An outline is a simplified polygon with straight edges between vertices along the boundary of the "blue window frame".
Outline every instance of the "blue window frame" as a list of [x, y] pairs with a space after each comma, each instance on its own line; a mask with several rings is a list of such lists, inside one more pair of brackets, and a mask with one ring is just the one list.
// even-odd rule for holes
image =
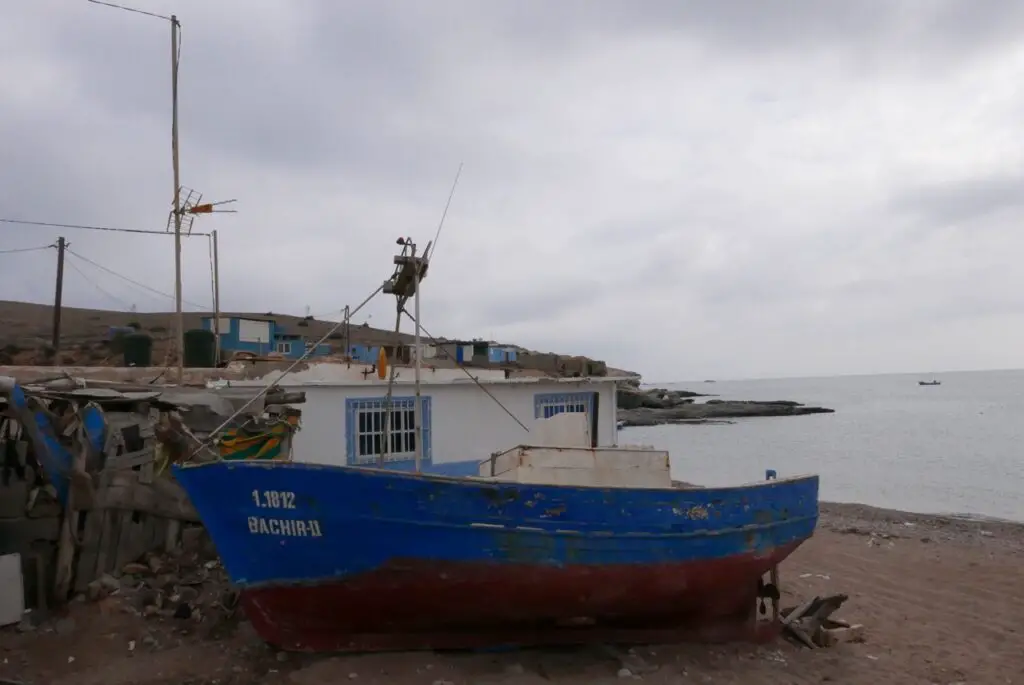
[[[385, 442], [384, 433], [386, 397], [346, 399], [346, 440], [347, 464], [355, 466], [376, 464]], [[414, 425], [415, 411], [415, 397], [391, 397], [390, 447], [383, 456], [386, 463], [414, 462], [416, 433]], [[423, 442], [423, 461], [428, 464], [431, 459], [431, 397], [421, 397], [421, 407]]]
[[590, 392], [580, 393], [547, 393], [535, 394], [534, 398], [535, 408], [535, 418], [542, 418], [546, 419], [561, 413], [586, 413], [592, 416], [594, 412], [594, 400], [596, 393]]

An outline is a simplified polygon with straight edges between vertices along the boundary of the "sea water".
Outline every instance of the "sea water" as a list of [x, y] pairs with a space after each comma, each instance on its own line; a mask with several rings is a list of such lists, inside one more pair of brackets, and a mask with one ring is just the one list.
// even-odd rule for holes
[[[767, 380], [676, 383], [657, 386], [706, 393], [733, 400], [788, 400], [835, 409], [834, 414], [771, 418], [738, 419], [730, 425], [705, 424], [625, 428], [619, 434], [620, 443], [650, 444], [670, 451], [674, 478], [704, 485], [730, 485], [764, 478], [765, 469], [774, 469], [780, 476], [819, 473], [822, 501], [853, 502], [923, 513], [954, 513], [1024, 521], [1024, 370]], [[936, 386], [919, 386], [918, 381], [936, 379], [943, 384]]]

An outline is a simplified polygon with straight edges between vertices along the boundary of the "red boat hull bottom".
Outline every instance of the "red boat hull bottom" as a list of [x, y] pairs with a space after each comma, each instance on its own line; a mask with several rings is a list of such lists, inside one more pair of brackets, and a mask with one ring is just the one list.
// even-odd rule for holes
[[260, 638], [278, 648], [293, 651], [334, 652], [434, 649], [464, 649], [504, 645], [574, 644], [595, 641], [646, 643], [692, 640], [709, 641], [763, 640], [775, 637], [777, 626], [756, 619], [759, 578], [795, 550], [797, 542], [764, 555], [748, 554], [723, 559], [649, 565], [539, 567], [535, 566], [396, 561], [372, 572], [317, 584], [252, 588], [241, 591], [241, 603]]

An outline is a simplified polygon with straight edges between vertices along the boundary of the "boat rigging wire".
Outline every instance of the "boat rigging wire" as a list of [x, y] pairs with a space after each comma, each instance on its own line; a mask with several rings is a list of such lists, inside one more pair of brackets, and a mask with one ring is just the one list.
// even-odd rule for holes
[[300, 364], [307, 360], [312, 353], [356, 313], [364, 307], [378, 294], [383, 290], [385, 284], [381, 284], [355, 308], [351, 310], [348, 317], [338, 322], [314, 344], [308, 347], [304, 353], [282, 372], [280, 376], [271, 383], [262, 388], [259, 392], [246, 402], [218, 426], [204, 439], [199, 442], [199, 446], [188, 456], [189, 460], [216, 441], [216, 436], [241, 414], [275, 387]]
[[[455, 362], [458, 368], [462, 370], [470, 379], [517, 423], [526, 431], [530, 432], [529, 428], [494, 396], [471, 372], [456, 359]], [[419, 324], [421, 331], [437, 346], [441, 346], [441, 343], [429, 333], [422, 324]], [[403, 307], [401, 311], [415, 323], [415, 318]]]
[[[339, 321], [322, 337], [313, 345], [308, 347], [302, 356], [285, 369], [280, 376], [245, 403], [208, 435], [190, 455], [189, 460], [214, 443], [218, 434], [254, 403], [275, 387], [300, 364], [304, 361], [341, 326], [351, 321], [352, 317], [382, 291], [387, 283], [386, 281], [354, 309]], [[427, 244], [422, 257], [423, 263], [422, 270], [418, 266], [415, 288], [419, 289], [429, 263], [429, 258], [434, 252], [461, 174], [463, 163], [461, 161], [435, 234], [435, 239]], [[396, 371], [395, 366], [390, 364], [383, 430], [384, 441], [378, 458], [379, 464], [383, 467], [384, 450], [390, 447], [390, 424], [393, 386]], [[408, 314], [405, 305], [410, 296], [397, 296], [396, 330], [396, 339], [399, 332], [403, 311], [416, 323], [415, 318]], [[529, 428], [497, 400], [494, 396], [466, 371], [482, 390], [490, 397], [525, 430], [529, 433]], [[401, 256], [405, 256], [410, 249], [415, 260], [415, 249], [410, 242], [403, 242], [403, 248]], [[422, 350], [416, 349], [418, 365], [421, 361]], [[400, 270], [400, 265], [395, 271], [396, 277]], [[428, 332], [427, 337], [435, 340]], [[421, 435], [417, 431], [417, 441]]]
[[460, 162], [457, 172], [435, 234], [435, 237], [427, 247], [423, 256], [424, 260], [429, 263], [429, 260], [436, 248], [441, 231], [445, 223], [446, 217], [463, 169], [464, 162]]
[[[433, 240], [427, 244], [421, 257], [423, 264], [421, 269], [418, 265], [414, 293], [417, 297], [420, 288], [438, 239], [445, 222], [461, 173], [464, 163], [460, 162]], [[384, 455], [391, 450], [391, 424], [393, 400], [393, 387], [396, 371], [395, 365], [391, 364], [389, 370], [388, 385], [384, 409], [383, 439], [378, 457], [378, 468], [384, 468]], [[396, 343], [394, 347], [397, 351], [402, 314], [405, 310], [405, 305], [410, 297], [406, 295], [397, 295], [397, 306], [395, 330]], [[411, 241], [399, 239], [399, 243], [403, 246], [400, 256], [404, 258], [411, 251], [411, 258], [416, 259], [415, 246]], [[414, 416], [421, 416], [419, 384], [419, 375], [417, 370], [416, 381], [417, 390], [414, 401]], [[422, 361], [422, 350], [417, 346], [415, 363], [418, 367]], [[417, 443], [422, 437], [421, 426], [417, 425], [414, 433]], [[392, 278], [396, 279], [402, 267], [397, 266]], [[422, 446], [416, 444], [415, 449], [421, 450]]]

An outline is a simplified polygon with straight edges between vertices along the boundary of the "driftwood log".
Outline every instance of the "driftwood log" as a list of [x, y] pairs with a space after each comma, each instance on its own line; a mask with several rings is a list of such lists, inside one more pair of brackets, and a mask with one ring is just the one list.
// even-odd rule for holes
[[797, 607], [783, 611], [781, 622], [786, 635], [811, 649], [830, 646], [845, 641], [857, 641], [863, 638], [864, 626], [859, 624], [851, 624], [845, 621], [831, 618], [832, 614], [839, 609], [848, 598], [846, 594], [836, 594], [823, 597], [813, 597]]

